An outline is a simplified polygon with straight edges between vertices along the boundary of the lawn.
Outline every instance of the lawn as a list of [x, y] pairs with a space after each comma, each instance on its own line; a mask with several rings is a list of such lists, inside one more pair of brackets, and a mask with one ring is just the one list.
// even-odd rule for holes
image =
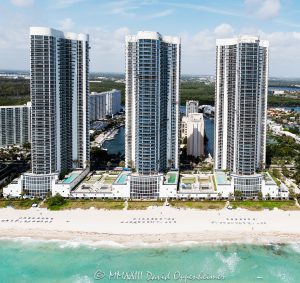
[[117, 178], [117, 176], [106, 176], [103, 182], [103, 184], [112, 184]]
[[280, 186], [281, 183], [279, 179], [278, 181], [278, 178], [275, 177], [271, 170], [266, 171], [269, 173], [271, 177], [275, 182], [277, 185], [278, 186]]
[[216, 210], [223, 209], [225, 206], [226, 202], [224, 201], [181, 201], [177, 200], [175, 201], [170, 201], [170, 205], [177, 208], [186, 208], [201, 209], [205, 210], [210, 209], [218, 209]]
[[148, 208], [150, 206], [162, 206], [164, 202], [160, 201], [128, 201], [128, 210], [144, 210]]
[[0, 208], [4, 208], [10, 206], [16, 209], [28, 209], [32, 207], [32, 204], [37, 203], [37, 205], [40, 201], [41, 200], [33, 199], [21, 199], [17, 200], [0, 200]]
[[[85, 199], [73, 200], [67, 199], [65, 204], [58, 206], [56, 206], [54, 210], [60, 210], [75, 209], [79, 208], [80, 209], [90, 209], [92, 206], [96, 209], [117, 210], [122, 210], [124, 207], [124, 202], [122, 201], [104, 200], [83, 200]], [[46, 203], [42, 206], [48, 208], [47, 203]]]
[[177, 174], [169, 174], [168, 177], [167, 183], [175, 183]]
[[267, 209], [272, 210], [276, 208], [283, 210], [300, 210], [300, 208], [295, 205], [295, 201], [254, 201], [248, 200], [250, 201], [231, 201], [230, 204], [233, 208], [237, 208], [238, 207], [246, 209], [255, 211]]
[[187, 184], [191, 184], [195, 183], [195, 177], [183, 177], [181, 180], [182, 183]]

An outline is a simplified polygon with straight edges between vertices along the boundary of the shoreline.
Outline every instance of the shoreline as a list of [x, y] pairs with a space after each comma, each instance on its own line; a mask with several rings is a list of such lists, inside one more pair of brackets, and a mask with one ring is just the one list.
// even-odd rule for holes
[[[209, 240], [201, 234], [151, 234], [153, 235], [145, 234], [132, 235], [116, 234], [84, 233], [80, 232], [76, 233], [67, 233], [64, 231], [54, 231], [46, 235], [42, 233], [26, 233], [26, 236], [18, 231], [8, 230], [13, 233], [9, 235], [4, 231], [1, 231], [0, 236], [0, 241], [11, 241], [52, 243], [60, 243], [65, 244], [70, 247], [87, 246], [109, 248], [156, 248], [187, 247], [229, 245], [251, 245], [255, 246], [276, 245], [300, 244], [300, 235], [296, 234], [278, 233], [275, 235], [271, 233], [262, 233], [249, 236], [248, 234], [230, 234], [226, 237], [222, 236], [222, 240], [214, 233], [208, 235], [212, 238]], [[187, 236], [189, 240], [185, 240]], [[213, 235], [217, 236], [214, 239]]]
[[300, 217], [300, 211], [250, 211], [242, 209], [232, 211], [224, 210], [209, 210], [205, 211], [192, 209], [182, 210], [166, 207], [159, 207], [146, 210], [118, 211], [96, 210], [83, 210], [79, 209], [62, 211], [51, 211], [39, 208], [34, 208], [26, 210], [16, 210], [12, 208], [0, 208], [0, 239], [15, 240], [29, 239], [35, 241], [57, 241], [72, 242], [85, 245], [132, 248], [145, 247], [192, 246], [218, 244], [247, 244], [256, 245], [300, 243], [300, 227], [297, 222]]

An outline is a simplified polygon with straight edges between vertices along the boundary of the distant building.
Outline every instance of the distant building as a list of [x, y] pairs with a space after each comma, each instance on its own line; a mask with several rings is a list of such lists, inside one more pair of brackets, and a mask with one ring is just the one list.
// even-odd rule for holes
[[176, 37], [164, 36], [156, 32], [151, 32], [145, 31], [133, 36], [127, 36], [126, 41], [126, 102], [125, 157], [126, 166], [134, 168], [136, 172], [131, 178], [131, 194], [132, 198], [156, 198], [159, 194], [158, 190], [161, 177], [161, 172], [171, 169], [178, 169], [178, 153], [179, 147], [178, 143], [179, 129], [179, 93], [180, 71], [180, 55], [181, 49], [180, 38]]
[[187, 136], [187, 155], [190, 155], [196, 157], [204, 156], [204, 121], [203, 114], [201, 113], [190, 113], [187, 118], [186, 126]]
[[106, 118], [106, 116], [111, 116], [121, 111], [121, 92], [115, 89], [110, 91], [98, 93], [97, 92], [93, 92], [89, 95], [90, 113], [90, 121], [92, 121]]
[[280, 95], [284, 95], [285, 93], [285, 91], [284, 90], [280, 90], [274, 89], [272, 90], [271, 91], [270, 89], [269, 94], [276, 96]]
[[186, 100], [186, 116], [190, 115], [188, 114], [191, 113], [198, 113], [199, 103], [199, 101], [192, 100], [188, 100], [187, 102]]
[[29, 101], [26, 105], [6, 106], [0, 106], [0, 147], [4, 147], [12, 145], [22, 145], [26, 143], [30, 142], [30, 122], [31, 108], [31, 104]]
[[261, 40], [257, 37], [250, 37], [244, 36], [239, 38], [217, 40], [217, 52], [215, 112], [215, 146], [214, 153], [216, 170], [229, 170], [234, 181], [234, 189], [242, 191], [244, 196], [249, 197], [256, 197], [262, 186], [262, 175], [258, 172], [264, 168], [266, 153], [266, 120], [268, 81], [268, 42]]
[[114, 88], [114, 90], [106, 92], [106, 115], [111, 116], [121, 111], [121, 93], [119, 90], [115, 90]]
[[180, 131], [181, 139], [185, 139], [183, 138], [187, 137], [187, 124], [188, 118], [187, 116], [183, 116], [181, 120], [180, 127]]
[[100, 93], [92, 92], [89, 96], [89, 101], [90, 107], [89, 111], [90, 111], [89, 115], [90, 121], [93, 121], [102, 119], [106, 118], [106, 93], [104, 92]]

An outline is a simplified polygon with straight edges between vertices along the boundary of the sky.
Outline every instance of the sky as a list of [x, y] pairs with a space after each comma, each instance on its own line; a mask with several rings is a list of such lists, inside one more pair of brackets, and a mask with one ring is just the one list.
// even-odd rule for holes
[[86, 33], [90, 34], [90, 68], [92, 72], [124, 72], [125, 52], [125, 35], [134, 34], [141, 30], [157, 31], [164, 35], [180, 36], [182, 43], [182, 74], [194, 74], [213, 75], [215, 71], [215, 42], [217, 38], [226, 38], [244, 35], [255, 35], [270, 42], [270, 65], [269, 70], [270, 76], [300, 78], [300, 0], [295, 0], [0, 0], [0, 69], [19, 70], [29, 70], [29, 26], [44, 26], [67, 31]]

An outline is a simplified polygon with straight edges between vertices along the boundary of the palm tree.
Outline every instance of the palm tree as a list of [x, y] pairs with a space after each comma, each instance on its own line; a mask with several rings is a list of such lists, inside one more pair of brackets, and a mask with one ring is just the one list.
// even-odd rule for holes
[[235, 198], [239, 199], [240, 201], [242, 199], [243, 195], [243, 193], [241, 191], [237, 190], [235, 190], [234, 193]]
[[258, 194], [258, 200], [262, 200], [263, 199], [263, 195], [261, 191], [259, 191]]

